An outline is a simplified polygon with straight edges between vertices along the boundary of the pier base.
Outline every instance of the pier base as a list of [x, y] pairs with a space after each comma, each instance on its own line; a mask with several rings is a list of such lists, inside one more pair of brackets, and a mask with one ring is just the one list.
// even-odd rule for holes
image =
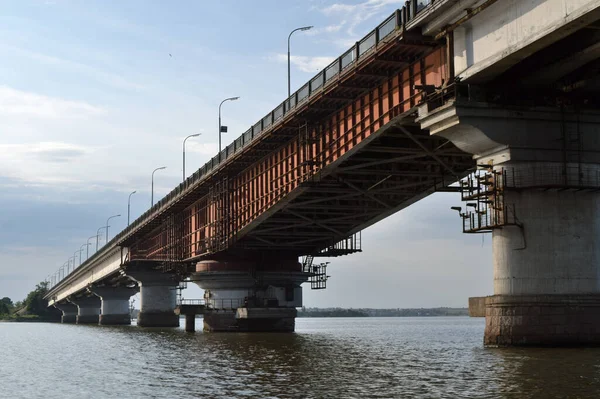
[[60, 304], [54, 304], [54, 307], [62, 311], [61, 323], [68, 324], [75, 324], [77, 319], [78, 307], [71, 303], [64, 303]]
[[600, 294], [579, 295], [571, 294], [569, 295], [496, 295], [486, 298], [486, 325], [484, 339], [484, 344], [490, 346], [559, 346], [600, 345]]
[[297, 312], [295, 308], [238, 308], [237, 310], [223, 311], [207, 311], [204, 315], [204, 331], [211, 332], [294, 332], [295, 326], [295, 319]]
[[138, 315], [137, 321], [137, 325], [143, 327], [179, 327], [179, 317], [173, 311], [155, 312], [144, 312], [140, 311]]

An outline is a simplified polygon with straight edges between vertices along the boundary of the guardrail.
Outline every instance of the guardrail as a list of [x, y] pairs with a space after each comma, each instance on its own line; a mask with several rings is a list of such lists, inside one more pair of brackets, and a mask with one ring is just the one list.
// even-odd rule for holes
[[[439, 0], [408, 0], [402, 9], [398, 9], [353, 46], [306, 83], [278, 106], [261, 119], [203, 166], [124, 229], [85, 262], [70, 273], [71, 274], [93, 261], [102, 250], [115, 244], [124, 239], [130, 233], [138, 228], [155, 213], [159, 212], [189, 188], [198, 184], [204, 177], [267, 131], [273, 125], [335, 80], [348, 71], [351, 66], [356, 64], [358, 60], [367, 55], [381, 42], [385, 40], [394, 32], [402, 28], [428, 6]], [[53, 287], [61, 283], [68, 275], [51, 286]]]

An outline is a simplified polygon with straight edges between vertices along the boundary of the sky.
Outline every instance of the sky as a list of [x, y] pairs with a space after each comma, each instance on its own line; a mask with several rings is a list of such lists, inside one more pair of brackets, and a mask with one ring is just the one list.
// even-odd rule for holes
[[[293, 92], [404, 3], [390, 0], [363, 0], [151, 1], [0, 0], [0, 239], [0, 296], [19, 300], [78, 251], [92, 238], [110, 215], [123, 215], [110, 221], [110, 237], [126, 227], [128, 193], [138, 191], [131, 198], [131, 221], [150, 207], [151, 172], [157, 167], [167, 166], [155, 174], [154, 196], [156, 202], [182, 180], [182, 140], [190, 134], [202, 134], [186, 142], [186, 173], [190, 175], [218, 152], [218, 104], [227, 97], [240, 96], [240, 100], [223, 104], [222, 117], [230, 132], [222, 136], [224, 147], [282, 102], [287, 93], [287, 36], [292, 29], [312, 24], [315, 28], [292, 35], [291, 84]], [[304, 287], [305, 307], [412, 307], [467, 306], [467, 297], [492, 294], [491, 236], [461, 234], [460, 218], [448, 207], [460, 204], [459, 194], [437, 193], [361, 232], [363, 253], [330, 259], [328, 289], [311, 291], [309, 284]], [[203, 292], [195, 286], [183, 293], [186, 298], [200, 298]]]

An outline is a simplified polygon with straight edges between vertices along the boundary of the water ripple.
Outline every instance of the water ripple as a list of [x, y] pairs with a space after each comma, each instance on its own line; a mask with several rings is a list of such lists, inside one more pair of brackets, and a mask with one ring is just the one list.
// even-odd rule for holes
[[600, 390], [600, 349], [487, 349], [482, 347], [483, 319], [445, 318], [427, 318], [298, 319], [296, 334], [187, 334], [181, 329], [144, 329], [133, 326], [117, 327], [82, 326], [32, 323], [0, 323], [0, 382], [0, 398], [217, 398], [596, 398]]

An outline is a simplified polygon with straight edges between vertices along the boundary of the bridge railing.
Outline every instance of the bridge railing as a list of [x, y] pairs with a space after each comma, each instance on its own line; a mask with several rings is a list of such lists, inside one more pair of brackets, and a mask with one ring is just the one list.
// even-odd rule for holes
[[[285, 116], [294, 111], [298, 106], [318, 93], [325, 87], [337, 80], [363, 57], [369, 55], [379, 43], [387, 41], [393, 33], [404, 28], [406, 24], [412, 20], [423, 10], [428, 6], [439, 0], [408, 0], [402, 8], [397, 10], [353, 46], [302, 86], [273, 110], [263, 117], [229, 145], [139, 217], [102, 247], [98, 252], [119, 242], [125, 238], [133, 231], [137, 229], [155, 213], [159, 212], [191, 187], [196, 185], [206, 176], [272, 127]], [[69, 274], [79, 269], [94, 260], [96, 253], [85, 262]], [[58, 284], [68, 276], [64, 276], [60, 281], [54, 281], [53, 286]]]

